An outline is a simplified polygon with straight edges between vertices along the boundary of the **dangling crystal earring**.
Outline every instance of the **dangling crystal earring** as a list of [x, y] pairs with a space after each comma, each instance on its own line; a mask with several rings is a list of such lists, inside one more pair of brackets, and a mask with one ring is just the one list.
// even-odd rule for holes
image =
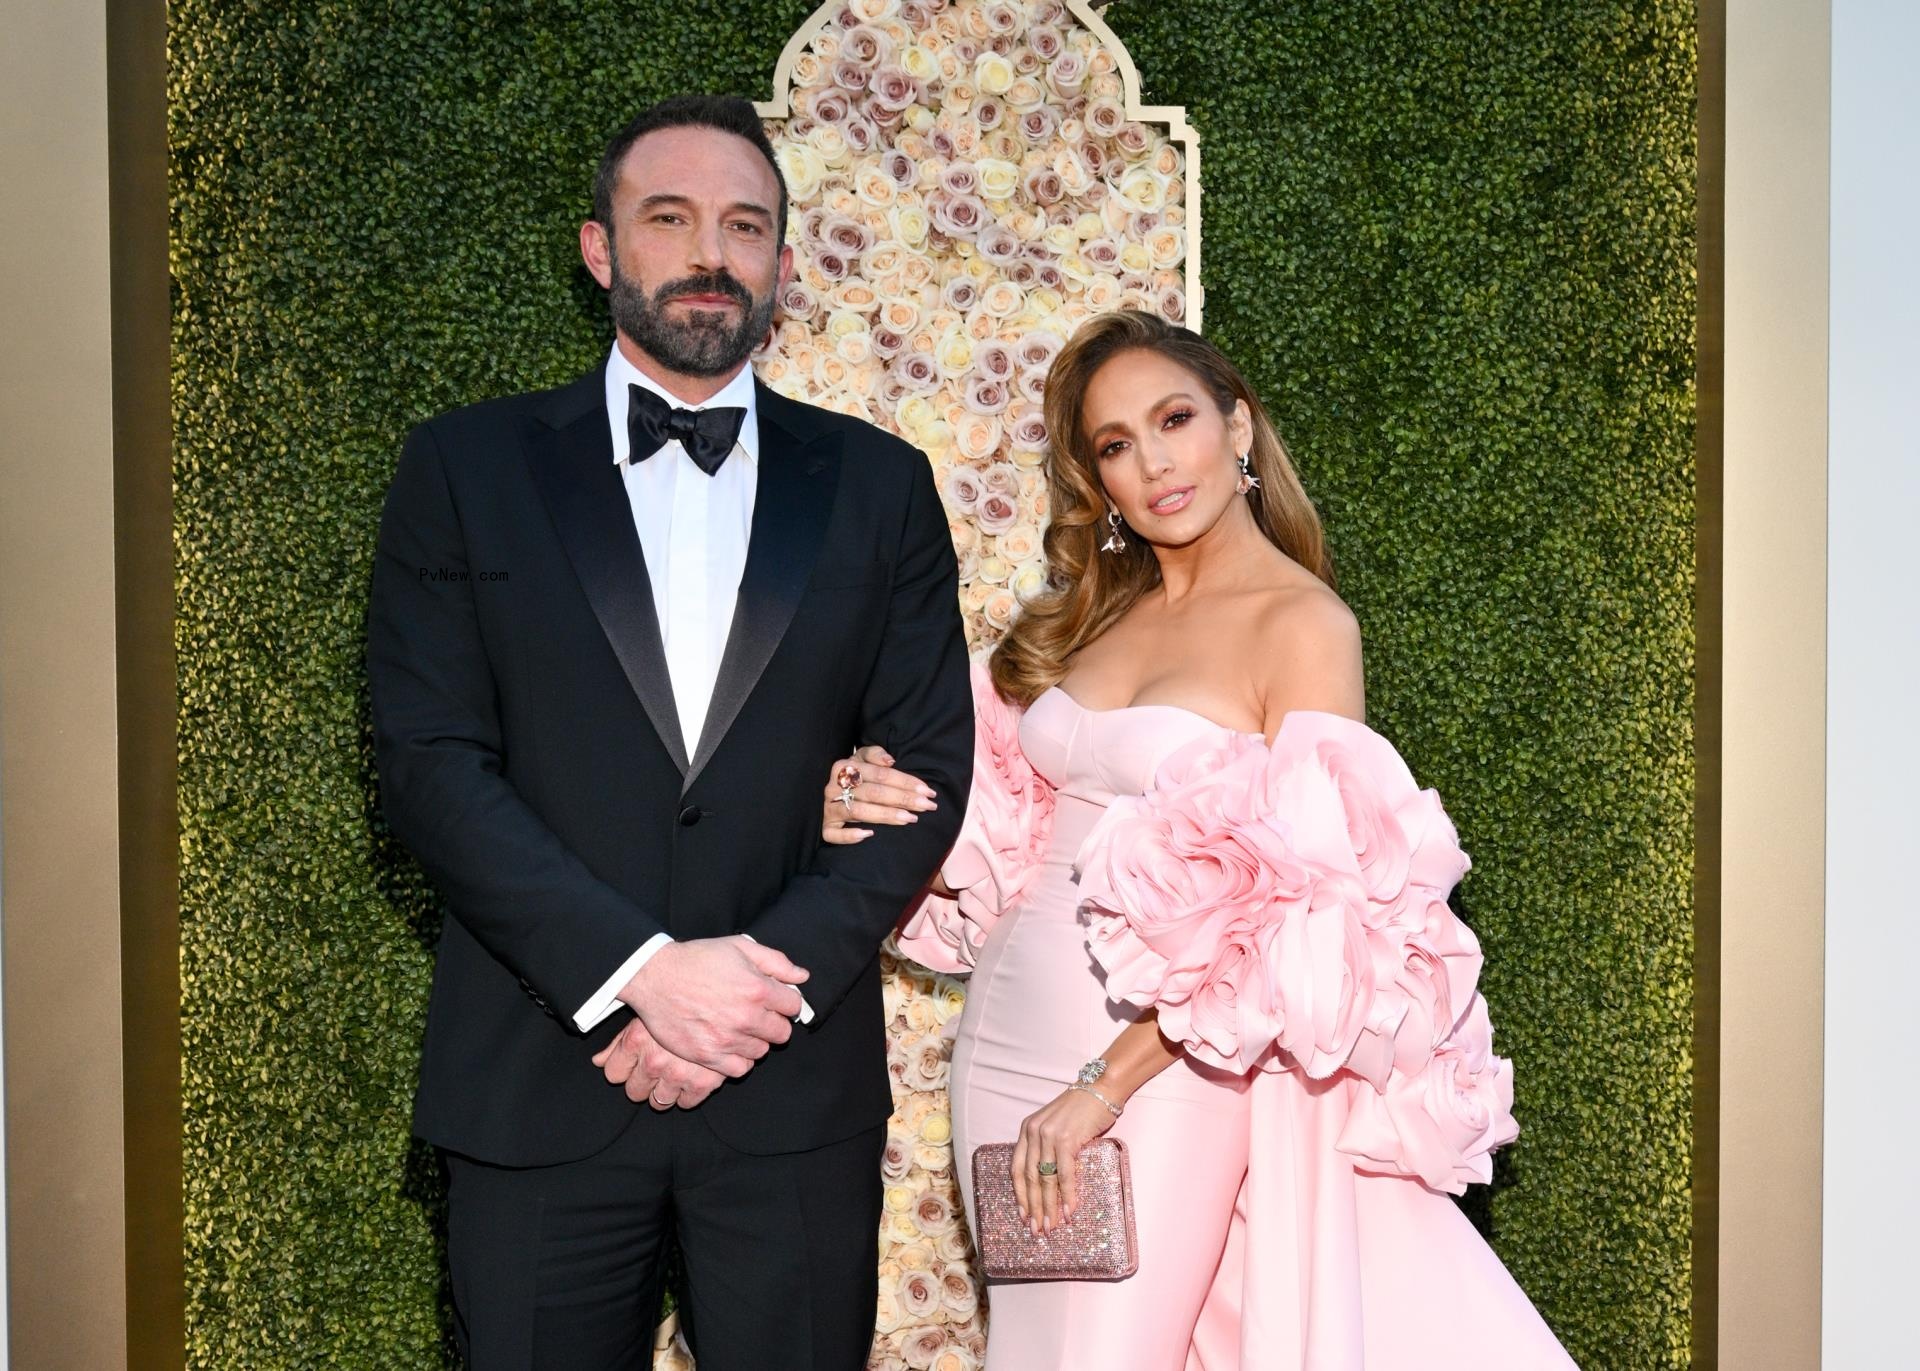
[[1125, 550], [1126, 545], [1119, 532], [1121, 520], [1117, 510], [1110, 508], [1107, 520], [1111, 535], [1101, 546], [1101, 551], [1106, 552], [1119, 553]]
[[1260, 482], [1257, 476], [1253, 475], [1251, 470], [1250, 452], [1241, 454], [1239, 458], [1240, 477], [1237, 488], [1239, 493], [1244, 495], [1260, 487]]

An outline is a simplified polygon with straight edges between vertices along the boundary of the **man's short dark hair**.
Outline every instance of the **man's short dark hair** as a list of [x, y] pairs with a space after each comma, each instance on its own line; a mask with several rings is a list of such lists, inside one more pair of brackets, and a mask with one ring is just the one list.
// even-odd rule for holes
[[703, 127], [734, 134], [752, 143], [765, 157], [774, 174], [779, 193], [776, 209], [776, 244], [785, 242], [788, 193], [785, 179], [759, 116], [751, 102], [737, 96], [686, 94], [669, 97], [644, 110], [619, 131], [608, 144], [597, 171], [593, 189], [594, 218], [613, 234], [613, 199], [621, 165], [634, 143], [647, 133], [668, 128]]

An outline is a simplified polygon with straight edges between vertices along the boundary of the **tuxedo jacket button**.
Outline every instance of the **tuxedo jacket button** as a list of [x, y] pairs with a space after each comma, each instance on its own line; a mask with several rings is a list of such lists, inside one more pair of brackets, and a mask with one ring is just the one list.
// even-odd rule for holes
[[679, 824], [684, 827], [691, 827], [699, 823], [703, 813], [697, 806], [689, 805], [680, 811], [678, 817]]

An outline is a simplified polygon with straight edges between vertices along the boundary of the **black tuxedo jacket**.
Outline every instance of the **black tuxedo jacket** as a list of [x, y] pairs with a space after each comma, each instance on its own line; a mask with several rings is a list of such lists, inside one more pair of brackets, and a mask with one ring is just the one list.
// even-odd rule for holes
[[[928, 461], [913, 447], [867, 423], [784, 398], [755, 382], [762, 453], [745, 572], [699, 750], [689, 757], [682, 740], [644, 559], [611, 445], [602, 370], [559, 390], [492, 401], [436, 417], [409, 435], [384, 508], [370, 601], [368, 664], [382, 804], [389, 823], [444, 895], [448, 910], [436, 962], [414, 1121], [420, 1137], [484, 1162], [535, 1166], [590, 1156], [642, 1112], [588, 1060], [632, 1017], [624, 1008], [583, 1038], [571, 1015], [655, 932], [686, 940], [745, 931], [808, 969], [813, 1022], [698, 1107], [723, 1140], [750, 1153], [807, 1150], [872, 1127], [891, 1111], [877, 946], [956, 838], [969, 787], [973, 723], [955, 561]], [[861, 742], [878, 742], [939, 793], [939, 810], [854, 847], [819, 840], [821, 798], [831, 764]]]

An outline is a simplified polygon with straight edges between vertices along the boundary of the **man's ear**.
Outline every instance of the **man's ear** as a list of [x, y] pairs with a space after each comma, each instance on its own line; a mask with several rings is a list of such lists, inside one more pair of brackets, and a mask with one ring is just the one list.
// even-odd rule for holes
[[599, 221], [591, 219], [582, 224], [580, 231], [580, 246], [582, 258], [588, 270], [603, 289], [610, 288], [612, 277], [612, 245], [606, 229]]
[[776, 300], [784, 297], [786, 288], [794, 277], [794, 256], [791, 244], [783, 244], [779, 253], [775, 287]]

